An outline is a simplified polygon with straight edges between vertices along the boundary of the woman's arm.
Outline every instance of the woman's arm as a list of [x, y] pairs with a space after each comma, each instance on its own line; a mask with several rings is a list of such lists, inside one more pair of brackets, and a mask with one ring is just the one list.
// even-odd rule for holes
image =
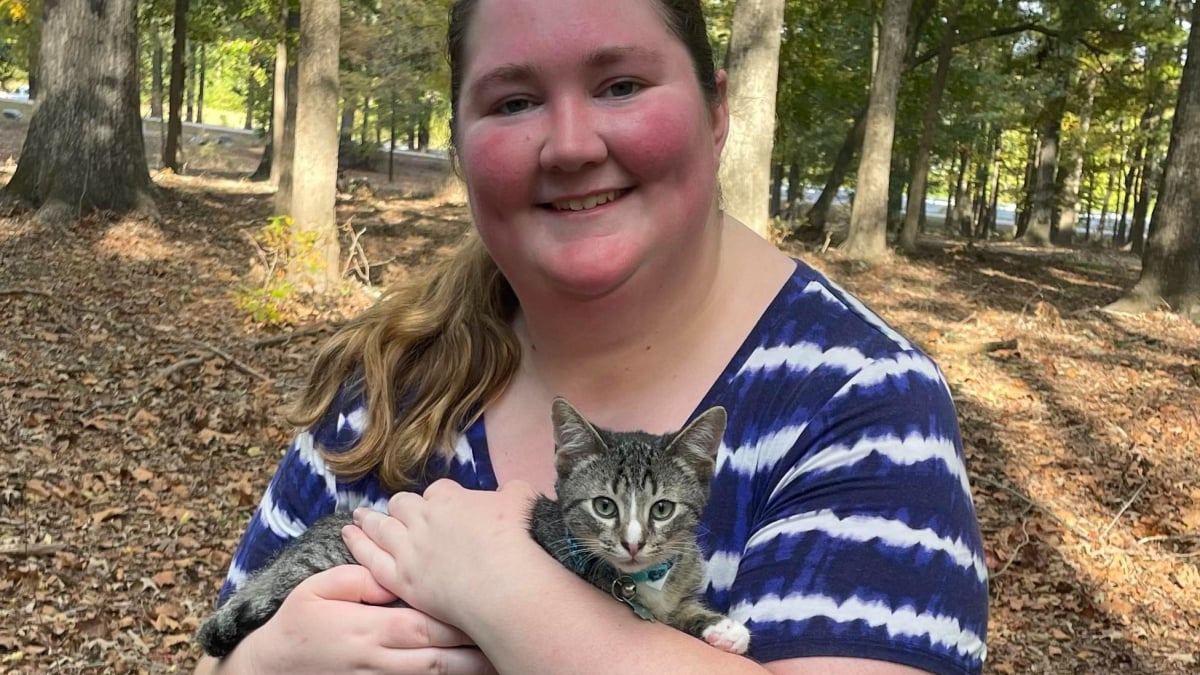
[[393, 498], [389, 516], [364, 510], [355, 513], [360, 527], [347, 527], [343, 534], [352, 552], [381, 584], [441, 620], [461, 626], [501, 673], [651, 673], [670, 672], [739, 674], [779, 672], [802, 673], [870, 673], [898, 675], [920, 671], [878, 662], [853, 659], [798, 659], [765, 667], [747, 658], [723, 652], [667, 625], [641, 620], [631, 610], [561, 566], [529, 537], [525, 523], [531, 491], [524, 483], [509, 483], [497, 492], [471, 491], [444, 480], [431, 486], [423, 497], [410, 494]]

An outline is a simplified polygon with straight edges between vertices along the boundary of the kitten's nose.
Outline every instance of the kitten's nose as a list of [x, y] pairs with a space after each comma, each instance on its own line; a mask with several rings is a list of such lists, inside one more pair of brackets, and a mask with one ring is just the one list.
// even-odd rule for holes
[[626, 542], [625, 545], [630, 554], [631, 558], [635, 558], [643, 543], [644, 542], [639, 541], [637, 542]]

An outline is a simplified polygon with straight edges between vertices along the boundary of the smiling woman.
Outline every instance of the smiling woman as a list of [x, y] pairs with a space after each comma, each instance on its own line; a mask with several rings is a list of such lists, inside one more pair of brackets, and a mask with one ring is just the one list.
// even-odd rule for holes
[[[297, 586], [277, 614], [219, 665], [270, 672], [409, 672], [434, 668], [442, 672], [976, 673], [985, 658], [987, 579], [953, 405], [938, 366], [865, 306], [803, 263], [786, 256], [719, 209], [716, 174], [728, 127], [724, 73], [714, 70], [698, 0], [459, 0], [450, 10], [452, 132], [476, 227], [458, 254], [418, 284], [396, 288], [323, 346], [293, 420], [301, 428], [237, 550], [222, 599], [310, 524], [332, 511], [374, 506], [343, 534], [360, 566], [336, 567]], [[525, 526], [530, 498], [556, 489], [550, 401], [564, 395], [600, 427], [661, 433], [686, 426], [701, 411], [719, 405], [729, 412], [698, 537], [706, 563], [702, 599], [751, 630], [749, 659], [721, 652], [682, 633], [639, 620], [625, 605], [568, 573], [529, 539]], [[368, 607], [399, 596], [410, 608]], [[591, 502], [594, 513], [636, 504]]]

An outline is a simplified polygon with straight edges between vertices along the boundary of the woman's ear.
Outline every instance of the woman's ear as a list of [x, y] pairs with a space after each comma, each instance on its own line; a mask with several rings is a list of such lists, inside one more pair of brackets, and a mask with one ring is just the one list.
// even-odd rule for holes
[[717, 90], [717, 100], [711, 109], [710, 122], [714, 137], [714, 147], [716, 156], [719, 161], [729, 130], [729, 110], [727, 92], [728, 75], [724, 69], [718, 69], [715, 74], [715, 79]]

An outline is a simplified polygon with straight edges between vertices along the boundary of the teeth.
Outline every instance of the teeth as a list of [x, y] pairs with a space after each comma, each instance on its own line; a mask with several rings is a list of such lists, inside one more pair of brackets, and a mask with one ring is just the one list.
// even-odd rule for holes
[[607, 203], [616, 199], [618, 193], [615, 191], [591, 196], [581, 199], [576, 199], [553, 202], [554, 207], [559, 210], [565, 210], [578, 211], [591, 209], [597, 206]]

